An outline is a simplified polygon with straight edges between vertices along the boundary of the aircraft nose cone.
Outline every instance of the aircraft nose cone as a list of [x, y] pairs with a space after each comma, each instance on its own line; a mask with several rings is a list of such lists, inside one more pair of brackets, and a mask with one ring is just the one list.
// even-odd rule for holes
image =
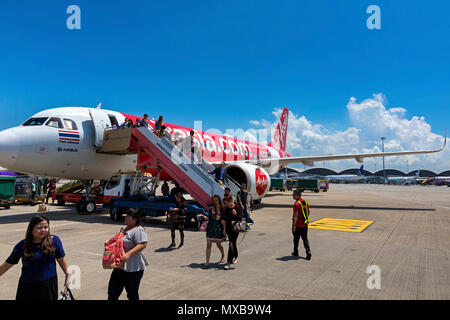
[[15, 133], [10, 130], [5, 130], [0, 132], [0, 166], [10, 169], [16, 163], [19, 152], [19, 137]]

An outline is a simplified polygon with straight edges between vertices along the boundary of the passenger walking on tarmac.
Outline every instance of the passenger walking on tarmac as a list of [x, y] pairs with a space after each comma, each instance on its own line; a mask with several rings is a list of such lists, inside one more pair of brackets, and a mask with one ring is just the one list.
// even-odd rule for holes
[[227, 263], [224, 268], [226, 270], [230, 269], [230, 265], [238, 262], [238, 256], [237, 239], [240, 232], [233, 231], [232, 222], [235, 221], [241, 221], [242, 217], [241, 211], [239, 206], [235, 204], [232, 198], [225, 202], [225, 213], [222, 217], [222, 220], [224, 220], [225, 226], [225, 231], [228, 237], [229, 245]]
[[132, 119], [128, 119], [127, 122], [127, 126], [128, 128], [132, 128], [134, 125], [133, 124], [133, 120]]
[[218, 182], [221, 187], [224, 187], [228, 182], [227, 174], [227, 170], [225, 166], [225, 162], [222, 162], [219, 167], [217, 167], [212, 171], [208, 173], [211, 174], [215, 174], [215, 178], [216, 182]]
[[169, 200], [171, 202], [176, 202], [176, 196], [179, 192], [180, 193], [182, 194], [184, 191], [184, 189], [180, 187], [180, 185], [179, 184], [175, 182], [175, 187], [170, 191]]
[[169, 196], [169, 186], [167, 182], [168, 181], [164, 181], [164, 182], [161, 188], [161, 193], [162, 191], [163, 196]]
[[50, 234], [50, 223], [48, 217], [39, 213], [31, 219], [27, 229], [25, 239], [20, 241], [14, 248], [8, 259], [0, 265], [0, 276], [9, 270], [13, 265], [18, 264], [19, 260], [22, 259], [22, 270], [17, 289], [16, 300], [57, 300], [58, 296], [58, 283], [56, 265], [57, 261], [65, 275], [65, 287], [68, 283], [69, 276], [68, 269], [69, 265], [66, 259], [62, 243], [59, 237]]
[[131, 188], [130, 183], [131, 185], [131, 181], [130, 179], [126, 179], [125, 182], [123, 197], [126, 198], [128, 198], [129, 197], [131, 192]]
[[177, 193], [175, 197], [176, 199], [176, 207], [171, 209], [169, 212], [169, 217], [168, 217], [171, 228], [171, 236], [172, 242], [169, 248], [173, 248], [176, 246], [175, 239], [175, 230], [178, 229], [180, 233], [180, 244], [178, 248], [184, 248], [184, 227], [186, 216], [186, 207], [187, 207], [185, 199], [181, 193]]
[[140, 120], [138, 126], [140, 127], [144, 127], [148, 128], [149, 125], [147, 121], [148, 117], [148, 115], [146, 114], [144, 114], [143, 119]]
[[298, 190], [294, 190], [293, 195], [294, 200], [296, 201], [293, 208], [293, 216], [292, 231], [294, 239], [294, 250], [292, 253], [293, 256], [298, 256], [298, 248], [300, 236], [302, 238], [305, 250], [306, 250], [306, 260], [311, 260], [311, 252], [307, 236], [309, 219], [310, 211], [308, 203], [303, 199], [301, 197], [301, 192]]
[[250, 211], [248, 197], [248, 193], [246, 189], [247, 187], [246, 183], [242, 183], [241, 186], [241, 190], [237, 192], [236, 197], [236, 201], [238, 205], [239, 205], [241, 209], [243, 214], [243, 218], [245, 218], [247, 223], [248, 224], [252, 224], [255, 222], [251, 219], [250, 215]]
[[221, 264], [225, 263], [225, 258], [224, 249], [221, 242], [225, 240], [226, 236], [225, 229], [225, 221], [221, 219], [225, 212], [225, 207], [219, 195], [214, 195], [212, 199], [214, 204], [209, 208], [208, 216], [202, 215], [208, 222], [206, 233], [207, 246], [206, 247], [206, 262], [202, 268], [208, 268], [211, 254], [212, 243], [215, 242], [221, 254], [221, 259], [219, 263]]
[[36, 188], [36, 184], [33, 182], [31, 182], [31, 194], [29, 199], [30, 201], [30, 205], [33, 206], [37, 203], [35, 202]]
[[[50, 198], [52, 198], [52, 193], [53, 194], [55, 192], [56, 188], [56, 184], [55, 180], [50, 180], [49, 184], [48, 185], [48, 189], [46, 198], [46, 202], [44, 203], [48, 204], [49, 197]], [[52, 199], [52, 205], [54, 202], [54, 200]]]
[[123, 264], [123, 269], [114, 269], [111, 275], [108, 286], [108, 301], [114, 301], [118, 300], [124, 288], [127, 293], [127, 298], [131, 301], [135, 301], [139, 300], [139, 288], [145, 269], [149, 265], [142, 251], [147, 247], [148, 239], [147, 232], [141, 225], [141, 215], [138, 210], [132, 209], [128, 209], [125, 221], [126, 227], [124, 230], [123, 244], [125, 255], [120, 259]]

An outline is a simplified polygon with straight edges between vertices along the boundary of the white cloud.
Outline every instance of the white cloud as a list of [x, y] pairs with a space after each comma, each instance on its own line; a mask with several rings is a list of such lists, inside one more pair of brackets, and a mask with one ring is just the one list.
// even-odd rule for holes
[[[352, 126], [343, 131], [336, 130], [332, 131], [320, 124], [314, 124], [303, 115], [299, 116], [295, 112], [295, 108], [290, 110], [289, 117], [287, 143], [287, 150], [292, 156], [331, 154], [364, 153], [372, 153], [381, 152], [381, 137], [386, 137], [384, 148], [386, 152], [395, 151], [408, 151], [437, 149], [441, 148], [444, 142], [444, 137], [431, 131], [431, 127], [422, 116], [414, 116], [409, 119], [405, 117], [407, 110], [401, 107], [386, 108], [387, 99], [384, 94], [374, 94], [372, 98], [364, 100], [358, 104], [356, 97], [350, 97], [346, 107]], [[411, 171], [420, 168], [428, 169], [438, 173], [450, 169], [450, 152], [448, 148], [438, 154], [385, 157], [386, 167], [400, 170], [405, 172], [407, 168]], [[329, 161], [325, 163], [325, 167], [338, 170], [359, 167], [358, 163], [352, 159], [343, 161]], [[274, 131], [282, 111], [281, 107], [276, 109], [272, 112], [275, 117], [273, 122], [265, 120], [255, 120], [250, 123]], [[382, 158], [364, 159], [365, 169], [373, 171], [382, 169]], [[324, 163], [316, 163], [316, 166], [323, 167]]]

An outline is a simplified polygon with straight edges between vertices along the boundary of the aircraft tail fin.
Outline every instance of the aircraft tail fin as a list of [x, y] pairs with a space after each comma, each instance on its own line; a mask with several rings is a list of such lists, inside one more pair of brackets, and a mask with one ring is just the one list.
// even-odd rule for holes
[[363, 176], [363, 169], [364, 165], [361, 165], [361, 166], [358, 172], [358, 176]]
[[276, 130], [272, 139], [268, 146], [269, 146], [275, 149], [283, 151], [286, 151], [286, 140], [287, 136], [288, 120], [289, 111], [286, 107], [283, 110], [277, 126]]

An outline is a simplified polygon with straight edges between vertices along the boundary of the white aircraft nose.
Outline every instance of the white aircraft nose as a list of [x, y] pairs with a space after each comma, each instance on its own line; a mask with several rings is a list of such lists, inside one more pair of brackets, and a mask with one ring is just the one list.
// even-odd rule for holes
[[0, 132], [0, 166], [7, 168], [10, 168], [16, 163], [19, 152], [19, 137], [15, 133], [10, 130], [5, 130]]

